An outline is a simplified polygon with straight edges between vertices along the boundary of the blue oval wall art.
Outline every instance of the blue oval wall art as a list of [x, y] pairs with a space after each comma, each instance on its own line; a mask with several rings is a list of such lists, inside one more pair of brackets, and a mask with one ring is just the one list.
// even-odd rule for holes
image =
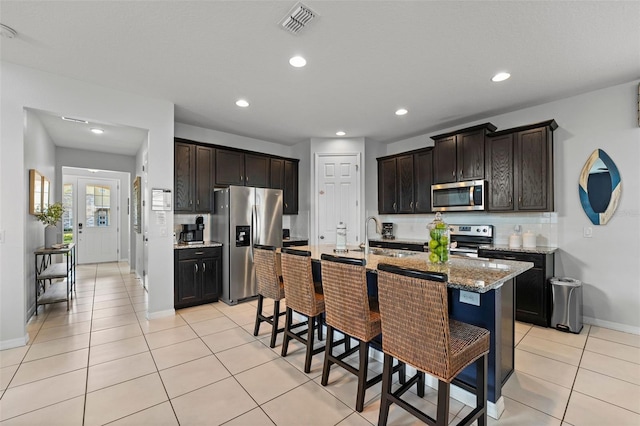
[[621, 193], [621, 179], [617, 167], [611, 158], [601, 149], [596, 149], [588, 159], [583, 168], [580, 175], [579, 188], [579, 196], [583, 209], [593, 224], [598, 225], [604, 225], [611, 219], [618, 205]]

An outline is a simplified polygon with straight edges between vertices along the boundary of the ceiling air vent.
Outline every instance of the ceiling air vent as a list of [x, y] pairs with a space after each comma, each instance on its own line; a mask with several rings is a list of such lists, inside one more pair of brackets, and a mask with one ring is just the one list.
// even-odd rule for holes
[[292, 33], [295, 34], [299, 33], [311, 20], [317, 16], [310, 8], [301, 3], [297, 3], [289, 13], [285, 17], [281, 22], [280, 26], [281, 25], [283, 29]]

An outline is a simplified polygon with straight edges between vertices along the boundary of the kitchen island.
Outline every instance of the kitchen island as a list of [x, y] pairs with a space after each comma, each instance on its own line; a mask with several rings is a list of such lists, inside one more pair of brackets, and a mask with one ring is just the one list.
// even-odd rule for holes
[[[314, 261], [314, 274], [321, 280], [320, 258], [322, 254], [366, 259], [367, 277], [370, 297], [377, 297], [377, 264], [386, 263], [426, 271], [446, 273], [448, 277], [449, 299], [449, 316], [455, 319], [490, 330], [490, 349], [488, 363], [488, 415], [498, 419], [504, 409], [504, 401], [501, 394], [502, 387], [513, 371], [514, 367], [514, 293], [513, 278], [533, 267], [533, 263], [504, 260], [451, 256], [449, 264], [443, 265], [433, 265], [429, 262], [427, 253], [405, 251], [386, 249], [372, 249], [368, 255], [353, 246], [346, 253], [334, 253], [334, 246], [327, 245], [296, 247], [296, 249], [309, 250]], [[475, 376], [475, 366], [471, 365], [461, 372], [453, 383], [456, 387], [452, 387], [451, 396], [471, 406], [475, 405], [475, 396], [468, 392], [474, 390]], [[437, 387], [437, 380], [427, 376], [427, 383], [433, 387]]]

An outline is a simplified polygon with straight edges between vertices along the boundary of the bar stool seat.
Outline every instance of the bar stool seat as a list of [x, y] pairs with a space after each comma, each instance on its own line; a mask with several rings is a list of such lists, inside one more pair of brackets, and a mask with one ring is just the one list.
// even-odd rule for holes
[[[277, 334], [284, 331], [284, 328], [278, 328], [279, 317], [285, 315], [286, 311], [280, 312], [280, 301], [285, 298], [284, 286], [275, 247], [255, 244], [254, 247], [254, 261], [258, 294], [258, 304], [256, 312], [256, 317], [254, 329], [254, 336], [258, 336], [261, 323], [266, 322], [272, 326], [270, 345], [271, 349], [275, 347]], [[263, 312], [263, 304], [265, 298], [274, 299], [273, 314], [267, 316]]]
[[[476, 364], [476, 407], [458, 425], [469, 425], [477, 420], [479, 426], [485, 426], [487, 422], [487, 357], [489, 350], [490, 331], [448, 318], [447, 275], [414, 270], [392, 265], [380, 264], [378, 268], [378, 286], [383, 338], [384, 364], [382, 393], [378, 425], [386, 425], [390, 404], [395, 403], [425, 423], [444, 426], [448, 424], [450, 383], [467, 365]], [[438, 378], [438, 402], [436, 420], [400, 398], [415, 382], [418, 386], [418, 396], [424, 396], [424, 373]], [[391, 389], [391, 362], [394, 357], [416, 368], [417, 374], [393, 393]]]
[[[306, 346], [306, 352], [304, 368], [305, 374], [310, 372], [312, 356], [324, 351], [324, 345], [314, 349], [314, 330], [317, 329], [318, 339], [322, 340], [322, 315], [325, 310], [324, 296], [321, 292], [321, 284], [314, 282], [313, 278], [310, 252], [288, 248], [282, 248], [281, 253], [281, 262], [285, 295], [287, 302], [283, 343], [281, 353], [283, 357], [287, 356], [289, 341], [294, 338]], [[308, 321], [298, 324], [293, 324], [293, 311], [306, 316]], [[297, 332], [293, 330], [304, 324], [308, 325], [306, 329]], [[307, 338], [302, 337], [306, 332]]]
[[[363, 412], [366, 389], [382, 381], [382, 373], [367, 380], [370, 342], [381, 333], [381, 319], [377, 300], [368, 298], [365, 260], [323, 254], [321, 258], [322, 266], [322, 283], [324, 291], [325, 301], [327, 333], [327, 339], [321, 384], [327, 386], [331, 365], [335, 363], [358, 377], [358, 389], [356, 397], [356, 411]], [[335, 330], [342, 332], [345, 336], [345, 351], [341, 354], [335, 356], [333, 342]], [[343, 360], [355, 352], [359, 351], [359, 364], [357, 369]], [[404, 364], [399, 364], [395, 370], [401, 371], [400, 375], [401, 383], [404, 383]], [[350, 349], [349, 338], [355, 338], [358, 342], [358, 346]]]

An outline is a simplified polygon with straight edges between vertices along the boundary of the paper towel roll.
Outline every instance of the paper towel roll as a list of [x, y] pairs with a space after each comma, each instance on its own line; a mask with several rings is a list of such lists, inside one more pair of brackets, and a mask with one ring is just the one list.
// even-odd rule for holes
[[522, 240], [520, 235], [516, 234], [512, 234], [509, 238], [509, 247], [512, 248], [520, 248], [522, 244]]
[[536, 246], [536, 234], [530, 231], [528, 231], [523, 234], [523, 247], [526, 248], [535, 248]]

